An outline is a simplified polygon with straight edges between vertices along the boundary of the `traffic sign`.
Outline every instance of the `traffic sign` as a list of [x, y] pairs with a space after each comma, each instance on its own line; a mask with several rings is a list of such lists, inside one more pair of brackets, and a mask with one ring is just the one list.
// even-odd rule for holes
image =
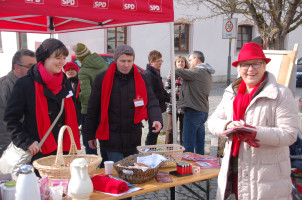
[[223, 19], [222, 35], [222, 39], [227, 39], [236, 38], [237, 34], [237, 18], [233, 18], [229, 19]]

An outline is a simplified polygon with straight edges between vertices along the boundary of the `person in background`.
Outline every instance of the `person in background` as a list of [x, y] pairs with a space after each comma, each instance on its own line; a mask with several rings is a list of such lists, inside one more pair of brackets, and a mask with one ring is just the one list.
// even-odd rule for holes
[[209, 103], [208, 99], [212, 85], [212, 75], [216, 72], [208, 63], [204, 63], [205, 59], [203, 53], [199, 51], [193, 51], [189, 56], [190, 69], [176, 68], [175, 71], [175, 75], [181, 77], [183, 80], [179, 103], [179, 107], [184, 108], [184, 114], [183, 137], [183, 144], [186, 152], [194, 152], [198, 154], [204, 155], [205, 126], [204, 125], [208, 117], [209, 107]]
[[[175, 91], [176, 99], [177, 107], [176, 105], [177, 110], [176, 117], [176, 121], [177, 119], [179, 120], [180, 138], [180, 143], [182, 146], [182, 143], [183, 121], [184, 113], [182, 108], [179, 108], [178, 103], [179, 98], [181, 89], [181, 86], [184, 80], [180, 77], [176, 77], [175, 84]], [[172, 105], [170, 102], [167, 108], [168, 126], [166, 131], [165, 144], [173, 144], [173, 135], [172, 116]], [[175, 68], [189, 69], [189, 64], [185, 57], [182, 56], [178, 56], [175, 60]], [[166, 85], [165, 83], [165, 88], [168, 94], [171, 96], [171, 91], [172, 93], [171, 86], [171, 73], [168, 74]]]
[[76, 110], [78, 123], [79, 127], [81, 124], [81, 105], [80, 101], [78, 97], [78, 86], [79, 84], [78, 73], [80, 69], [75, 63], [71, 62], [67, 62], [64, 66], [63, 68], [65, 75], [66, 73], [67, 78], [70, 82], [72, 87], [73, 97], [74, 102]]
[[[79, 97], [81, 104], [82, 109], [81, 110], [82, 137], [84, 146], [85, 146], [85, 150], [86, 154], [93, 154], [97, 155], [97, 149], [92, 149], [89, 147], [85, 131], [86, 119], [88, 102], [90, 97], [93, 83], [96, 75], [104, 71], [108, 68], [108, 63], [104, 61], [104, 59], [96, 53], [91, 54], [91, 52], [85, 45], [81, 43], [77, 43], [73, 48], [76, 57], [81, 63], [81, 69], [79, 73], [80, 89]], [[103, 162], [107, 160], [107, 155], [101, 150], [101, 155], [103, 159], [100, 166], [103, 167]]]
[[136, 147], [141, 145], [142, 127], [141, 121], [149, 119], [152, 123], [155, 132], [159, 132], [162, 126], [162, 118], [161, 111], [156, 98], [151, 88], [144, 75], [140, 74], [134, 62], [135, 54], [133, 48], [128, 45], [120, 45], [115, 49], [114, 56], [114, 61], [109, 67], [107, 71], [97, 75], [94, 82], [88, 106], [87, 113], [85, 130], [88, 142], [91, 148], [96, 149], [96, 139], [99, 139], [101, 149], [106, 151], [109, 160], [116, 162], [130, 155], [138, 153]]
[[225, 90], [222, 100], [208, 121], [208, 127], [212, 134], [221, 137], [226, 137], [221, 134], [225, 131], [236, 127], [253, 126], [257, 131], [247, 132], [243, 131], [228, 135], [225, 146], [221, 169], [218, 178], [218, 187], [216, 199], [220, 200], [227, 199], [231, 193], [235, 193], [236, 199], [291, 199], [292, 184], [290, 176], [291, 168], [289, 146], [295, 142], [297, 138], [298, 128], [298, 113], [296, 104], [293, 95], [289, 89], [277, 83], [274, 75], [266, 71], [266, 66], [272, 59], [266, 58], [260, 45], [251, 42], [243, 45], [238, 57], [238, 60], [232, 63], [237, 70], [240, 77], [229, 86]]
[[[5, 112], [4, 120], [14, 145], [25, 150], [29, 150], [33, 156], [31, 162], [39, 158], [51, 155], [55, 155], [57, 151], [57, 145], [59, 130], [63, 125], [67, 125], [71, 127], [77, 148], [80, 149], [81, 147], [76, 114], [74, 103], [70, 94], [72, 89], [70, 84], [62, 70], [65, 60], [69, 53], [65, 45], [59, 40], [51, 38], [43, 41], [36, 51], [36, 58], [38, 63], [33, 66], [24, 77], [18, 79], [14, 87]], [[65, 99], [64, 106], [64, 111], [57, 122], [41, 148], [38, 144], [45, 134], [60, 111], [62, 99]], [[64, 137], [63, 144], [63, 152], [69, 152], [71, 143], [69, 137]]]
[[[160, 70], [163, 62], [162, 58], [162, 54], [158, 51], [154, 50], [149, 53], [148, 58], [149, 64], [147, 64], [146, 70], [144, 74], [152, 89], [152, 90], [156, 97], [159, 102], [160, 107], [162, 113], [166, 111], [167, 105], [166, 107], [166, 103], [170, 102], [170, 96], [166, 91], [164, 88], [161, 75], [160, 74]], [[148, 123], [148, 133], [145, 142], [146, 145], [156, 145], [157, 143], [158, 135], [160, 131], [156, 132], [152, 131], [155, 129], [151, 126], [153, 122], [149, 120]]]
[[14, 55], [12, 61], [12, 70], [6, 75], [0, 78], [0, 88], [1, 92], [0, 93], [0, 158], [7, 147], [11, 141], [10, 137], [3, 122], [4, 114], [8, 100], [9, 99], [14, 86], [17, 79], [22, 77], [26, 75], [28, 70], [36, 63], [35, 53], [33, 51], [26, 49], [19, 49]]

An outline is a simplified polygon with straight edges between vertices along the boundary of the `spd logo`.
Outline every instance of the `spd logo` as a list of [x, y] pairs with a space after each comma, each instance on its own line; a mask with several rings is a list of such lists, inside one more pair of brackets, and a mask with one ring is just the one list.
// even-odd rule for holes
[[109, 5], [109, 0], [100, 0], [102, 1], [98, 0], [94, 0], [93, 7], [94, 8], [104, 9], [108, 9]]
[[66, 6], [77, 7], [78, 5], [78, 0], [61, 0], [61, 6]]
[[44, 4], [44, 0], [25, 0], [25, 3], [29, 3], [40, 4]]
[[137, 5], [136, 0], [124, 0], [123, 9], [125, 10], [136, 11], [137, 9]]
[[149, 0], [149, 11], [154, 12], [162, 12], [162, 0]]

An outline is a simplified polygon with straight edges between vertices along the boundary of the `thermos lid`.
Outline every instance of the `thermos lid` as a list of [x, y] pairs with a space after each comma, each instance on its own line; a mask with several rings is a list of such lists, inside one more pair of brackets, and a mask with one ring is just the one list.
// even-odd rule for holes
[[16, 181], [9, 181], [5, 183], [4, 186], [8, 187], [12, 187], [16, 186]]
[[33, 172], [33, 166], [28, 164], [23, 165], [20, 169], [20, 174], [28, 174]]

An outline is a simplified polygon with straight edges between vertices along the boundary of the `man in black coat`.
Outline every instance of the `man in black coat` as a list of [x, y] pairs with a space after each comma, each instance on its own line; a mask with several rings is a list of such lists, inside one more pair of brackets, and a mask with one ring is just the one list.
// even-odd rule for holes
[[99, 139], [101, 150], [105, 150], [108, 156], [109, 160], [116, 162], [132, 154], [138, 153], [136, 147], [141, 145], [142, 127], [141, 121], [148, 118], [152, 121], [152, 125], [155, 129], [154, 131], [159, 132], [162, 127], [162, 117], [159, 105], [153, 92], [144, 75], [139, 73], [134, 63], [135, 52], [129, 45], [121, 45], [116, 48], [114, 56], [114, 61], [105, 72], [98, 74], [94, 81], [88, 105], [85, 128], [87, 138], [90, 148], [96, 149], [96, 139]]
[[[166, 107], [166, 103], [170, 102], [170, 96], [166, 91], [164, 88], [161, 75], [160, 74], [160, 70], [163, 62], [162, 58], [162, 54], [158, 51], [154, 50], [150, 52], [148, 56], [149, 64], [147, 64], [147, 68], [144, 74], [146, 77], [159, 103], [161, 110], [162, 113], [166, 111], [167, 105]], [[147, 135], [145, 143], [147, 145], [156, 145], [159, 132], [154, 132], [154, 128], [152, 126], [152, 122], [148, 120], [149, 130], [148, 135]]]

